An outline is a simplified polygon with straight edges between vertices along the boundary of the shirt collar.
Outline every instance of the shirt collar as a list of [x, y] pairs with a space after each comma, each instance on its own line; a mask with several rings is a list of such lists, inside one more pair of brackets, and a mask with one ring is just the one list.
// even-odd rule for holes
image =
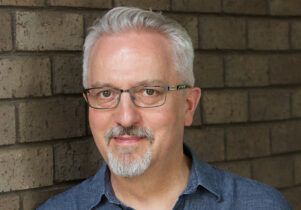
[[[219, 173], [217, 173], [215, 168], [208, 164], [199, 160], [198, 158], [192, 151], [188, 145], [184, 143], [184, 153], [192, 159], [192, 165], [188, 183], [187, 187], [182, 194], [191, 194], [197, 192], [200, 187], [215, 195], [218, 201], [222, 200], [221, 195], [221, 188], [220, 190], [221, 182], [221, 177], [219, 177]], [[121, 205], [121, 203], [115, 196], [111, 185], [110, 178], [110, 172], [104, 160], [102, 166], [97, 173], [91, 180], [90, 190], [89, 195], [91, 195], [91, 205], [90, 209], [91, 209], [98, 205], [105, 196], [110, 202]]]
[[105, 161], [104, 160], [101, 168], [91, 179], [89, 190], [89, 192], [88, 192], [91, 197], [90, 196], [91, 201], [89, 205], [88, 209], [92, 209], [96, 206], [101, 202], [105, 195], [105, 190], [106, 192], [104, 185], [105, 187], [106, 179], [107, 167], [105, 163]]
[[187, 144], [184, 143], [184, 153], [192, 159], [192, 164], [188, 183], [187, 187], [183, 193], [181, 194], [191, 194], [195, 192], [200, 188], [206, 189], [209, 192], [215, 195], [218, 201], [222, 200], [221, 199], [221, 188], [220, 190], [221, 182], [221, 178], [218, 173], [217, 173], [215, 168], [208, 164], [199, 160], [198, 158], [190, 148]]
[[96, 173], [94, 177], [92, 178], [90, 186], [90, 190], [89, 194], [91, 195], [91, 205], [89, 209], [92, 209], [98, 205], [103, 199], [107, 199], [110, 202], [117, 204], [121, 204], [121, 203], [116, 197], [112, 188], [110, 180], [110, 172], [107, 165], [105, 161], [103, 160], [102, 166], [100, 170]]

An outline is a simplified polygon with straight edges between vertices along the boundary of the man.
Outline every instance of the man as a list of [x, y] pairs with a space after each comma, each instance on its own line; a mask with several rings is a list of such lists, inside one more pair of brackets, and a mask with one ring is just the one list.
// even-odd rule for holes
[[289, 205], [279, 192], [265, 185], [220, 170], [198, 160], [189, 148], [183, 144], [183, 138], [184, 126], [190, 126], [202, 91], [194, 86], [193, 65], [193, 49], [191, 41], [186, 31], [177, 23], [159, 14], [135, 8], [128, 8], [120, 7], [110, 11], [91, 28], [84, 45], [84, 67], [83, 81], [85, 89], [84, 96], [89, 106], [89, 122], [95, 142], [105, 162], [99, 172], [93, 177], [65, 192], [51, 199], [44, 204], [39, 209], [144, 209], [200, 209], [213, 210], [239, 209], [285, 210], [291, 209]]

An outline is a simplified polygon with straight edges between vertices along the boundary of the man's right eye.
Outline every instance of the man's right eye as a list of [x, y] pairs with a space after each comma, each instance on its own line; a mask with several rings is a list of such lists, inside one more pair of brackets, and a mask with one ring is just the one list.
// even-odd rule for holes
[[107, 98], [111, 96], [112, 94], [113, 93], [109, 90], [102, 90], [104, 91], [100, 91], [98, 94], [99, 96], [103, 98]]

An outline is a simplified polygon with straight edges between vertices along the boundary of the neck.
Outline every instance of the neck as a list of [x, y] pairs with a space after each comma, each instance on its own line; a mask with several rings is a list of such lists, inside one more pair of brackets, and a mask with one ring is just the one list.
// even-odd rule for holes
[[[134, 177], [129, 178], [121, 177], [111, 173], [111, 181], [113, 189], [117, 198], [123, 203], [136, 209], [140, 209], [139, 206], [143, 209], [147, 209], [146, 206], [153, 206], [149, 209], [154, 209], [154, 205], [158, 204], [158, 206], [167, 206], [170, 210], [176, 202], [179, 196], [185, 189], [188, 183], [189, 175], [190, 174], [191, 160], [184, 154], [183, 149], [176, 154], [181, 154], [179, 155], [170, 157], [169, 159], [156, 164], [157, 163], [152, 163], [150, 166], [142, 175]], [[166, 201], [170, 204], [164, 203]]]

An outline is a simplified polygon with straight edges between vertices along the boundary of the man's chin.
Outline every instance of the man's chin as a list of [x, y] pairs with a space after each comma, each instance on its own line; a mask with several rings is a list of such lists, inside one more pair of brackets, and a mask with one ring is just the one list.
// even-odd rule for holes
[[131, 177], [138, 176], [142, 174], [149, 168], [151, 161], [152, 157], [152, 153], [150, 149], [147, 150], [142, 157], [140, 156], [138, 157], [127, 149], [117, 156], [110, 151], [108, 153], [108, 164], [112, 172], [117, 175], [123, 177]]
[[118, 155], [134, 155], [137, 150], [137, 146], [135, 145], [118, 145], [116, 149], [117, 149]]

